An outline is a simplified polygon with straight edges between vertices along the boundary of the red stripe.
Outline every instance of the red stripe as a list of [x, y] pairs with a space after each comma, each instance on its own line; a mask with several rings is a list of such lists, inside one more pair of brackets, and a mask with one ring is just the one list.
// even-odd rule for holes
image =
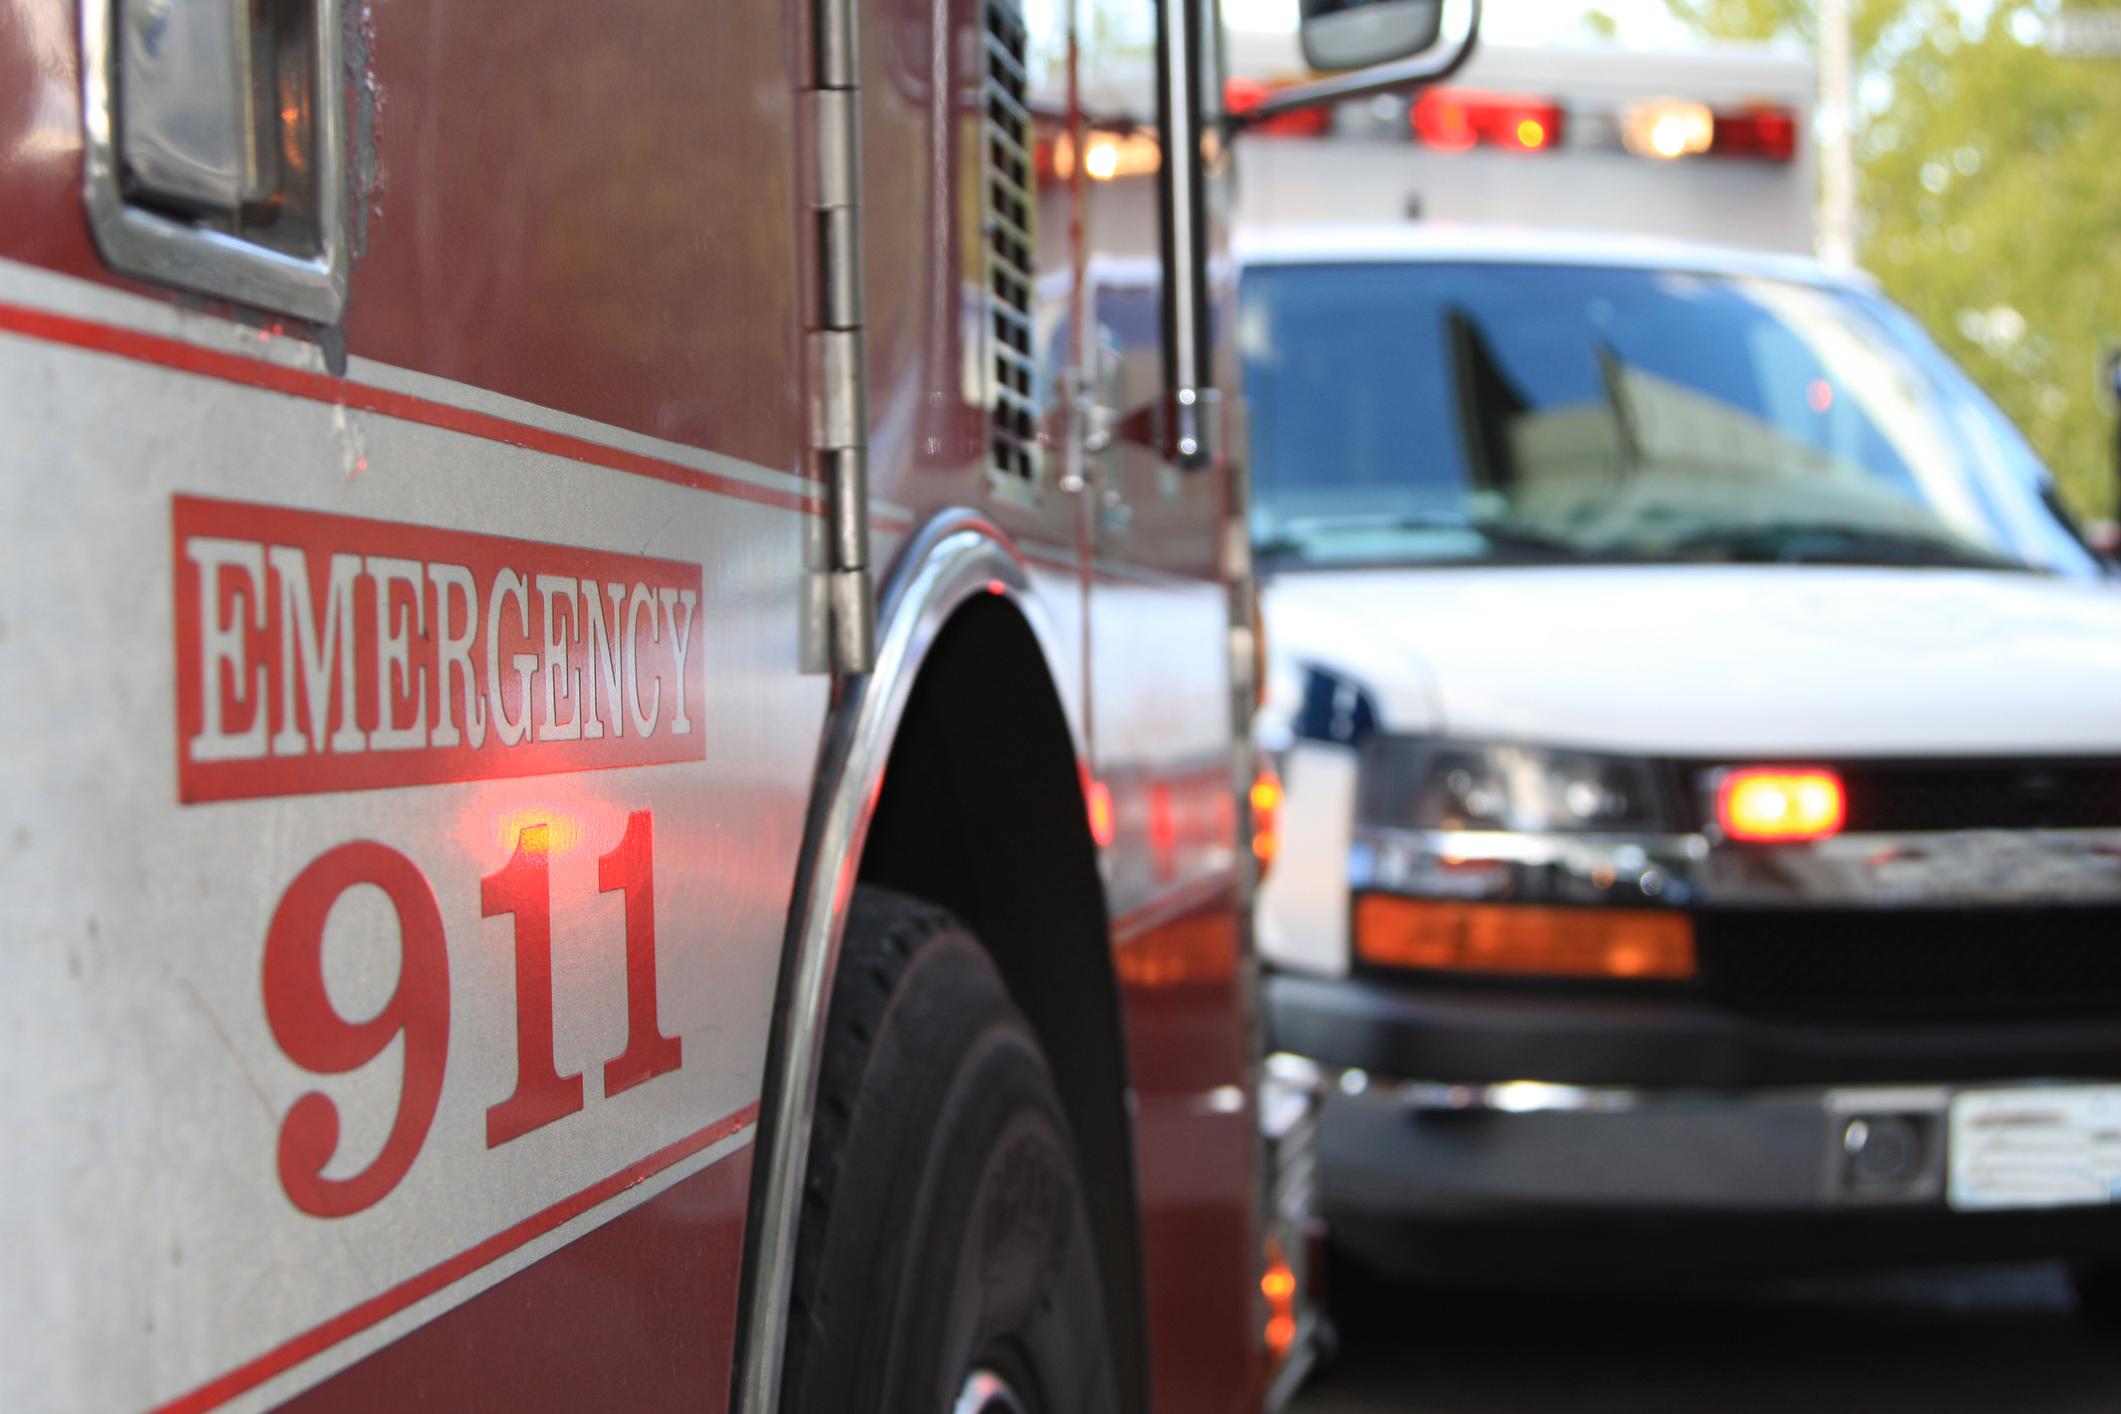
[[456, 406], [126, 328], [0, 303], [0, 330], [323, 403], [349, 407], [706, 492], [785, 509], [822, 515], [824, 503], [815, 496], [781, 491]]
[[491, 1236], [471, 1248], [396, 1285], [183, 1396], [158, 1407], [149, 1414], [200, 1414], [252, 1389], [317, 1354], [373, 1326], [658, 1173], [755, 1123], [759, 1108], [756, 1102]]

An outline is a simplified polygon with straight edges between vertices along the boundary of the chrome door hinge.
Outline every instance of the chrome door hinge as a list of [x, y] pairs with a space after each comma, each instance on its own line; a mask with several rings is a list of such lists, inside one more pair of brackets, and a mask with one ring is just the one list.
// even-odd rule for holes
[[824, 594], [811, 597], [824, 611], [825, 667], [835, 674], [865, 673], [873, 667], [875, 655], [875, 608], [870, 556], [866, 442], [867, 418], [860, 187], [860, 97], [855, 47], [855, 19], [851, 0], [823, 0], [815, 10], [813, 86], [803, 95], [812, 142], [805, 205], [813, 233], [815, 256], [810, 304], [814, 323], [805, 340], [812, 468], [823, 484], [827, 505], [827, 533], [823, 568]]

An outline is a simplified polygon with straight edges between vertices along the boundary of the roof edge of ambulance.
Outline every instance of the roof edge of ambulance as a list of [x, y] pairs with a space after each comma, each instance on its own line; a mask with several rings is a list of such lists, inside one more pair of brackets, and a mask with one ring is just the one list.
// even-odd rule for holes
[[1415, 225], [1395, 224], [1265, 225], [1240, 228], [1233, 240], [1233, 252], [1241, 264], [1446, 263], [1528, 264], [1621, 267], [1760, 277], [1811, 284], [1873, 289], [1876, 283], [1861, 270], [1831, 267], [1812, 257], [1785, 252], [1645, 236], [1437, 223]]

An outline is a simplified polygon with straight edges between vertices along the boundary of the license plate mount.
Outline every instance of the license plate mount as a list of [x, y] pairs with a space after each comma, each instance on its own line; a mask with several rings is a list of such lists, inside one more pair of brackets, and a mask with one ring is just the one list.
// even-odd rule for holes
[[2035, 1086], [1958, 1092], [1951, 1098], [1948, 1115], [1948, 1205], [1960, 1211], [1993, 1211], [2111, 1205], [2121, 1200], [2121, 1084]]

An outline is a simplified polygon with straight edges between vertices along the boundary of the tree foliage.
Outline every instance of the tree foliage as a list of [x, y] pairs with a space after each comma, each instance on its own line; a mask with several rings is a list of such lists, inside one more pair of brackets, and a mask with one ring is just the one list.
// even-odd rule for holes
[[[2113, 258], [2121, 230], [2121, 59], [2056, 57], [2040, 45], [2042, 24], [2053, 5], [2004, 0], [1990, 8], [1932, 0], [1850, 0], [1852, 44], [1859, 81], [1854, 122], [1861, 260], [1894, 299], [1915, 313], [2023, 430], [2055, 471], [2067, 499], [2083, 514], [2106, 515], [2114, 510], [2113, 413], [2099, 394], [2097, 371], [2104, 350], [2121, 343], [2121, 270]], [[1665, 0], [1675, 16], [1711, 37], [1816, 40], [1816, 6], [1803, 0]]]

